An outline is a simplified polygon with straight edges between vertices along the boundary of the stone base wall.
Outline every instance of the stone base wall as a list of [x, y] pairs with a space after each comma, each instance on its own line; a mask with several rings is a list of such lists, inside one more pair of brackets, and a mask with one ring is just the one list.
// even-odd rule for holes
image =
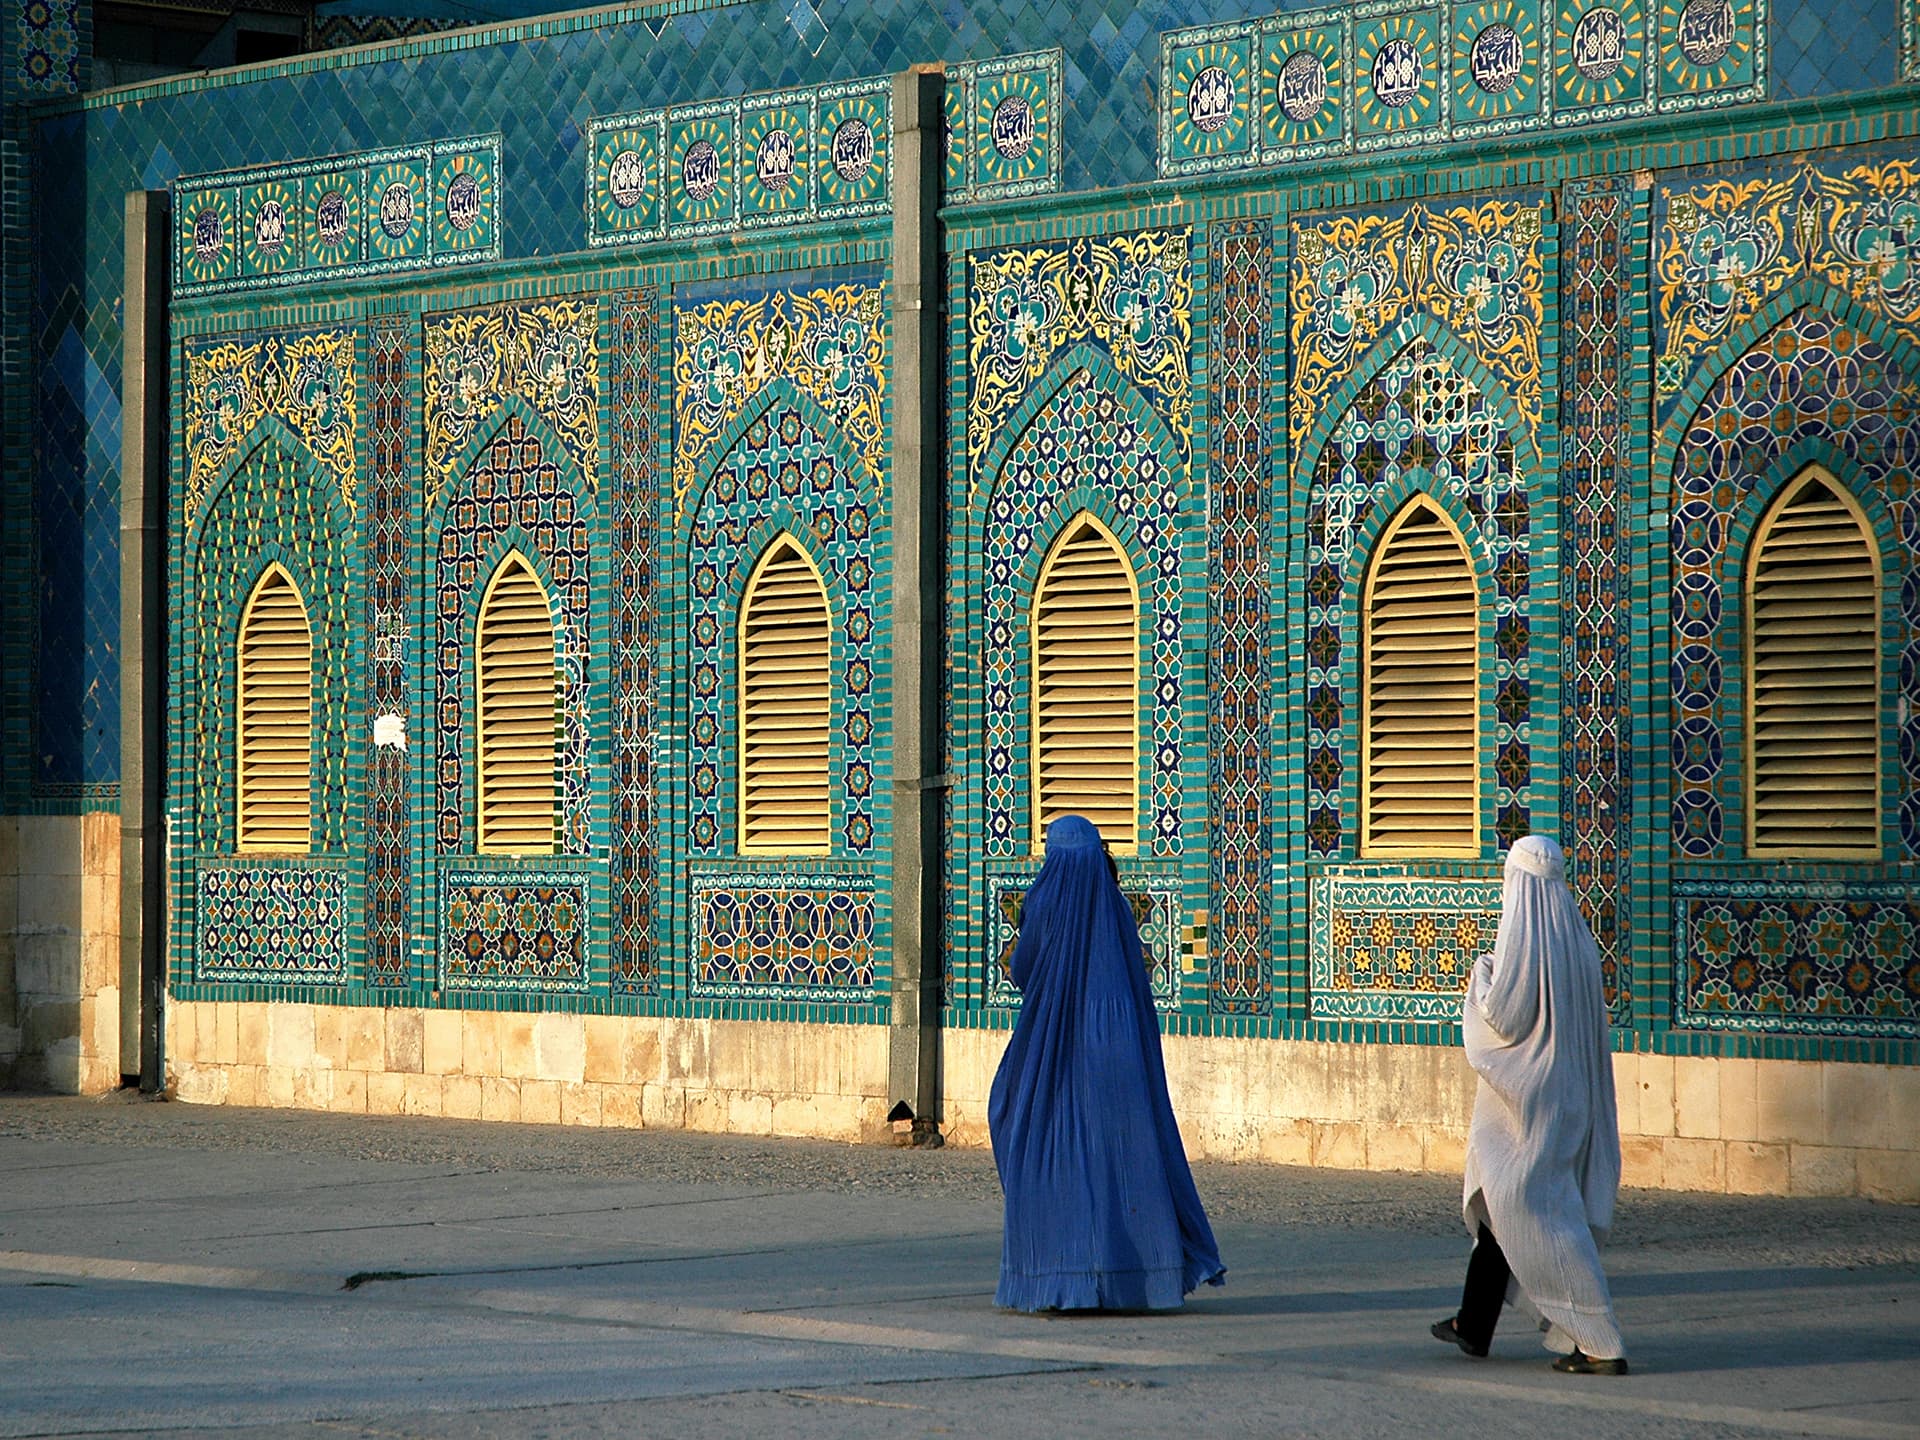
[[[1862, 1064], [1697, 1058], [1621, 1052], [1614, 1056], [1626, 1185], [1681, 1190], [1753, 1194], [1852, 1195], [1920, 1203], [1920, 1069]], [[1476, 1079], [1458, 1048], [1170, 1037], [1163, 1041], [1171, 1092], [1187, 1149], [1195, 1158], [1461, 1174]], [[986, 1144], [986, 1099], [1006, 1033], [956, 1030], [945, 1035], [946, 1134], [957, 1144]]]
[[715, 1020], [272, 1003], [175, 1001], [167, 1009], [168, 1076], [178, 1099], [196, 1102], [601, 1126], [681, 1128], [713, 1132], [861, 1140], [886, 1135], [888, 1032], [883, 1026], [834, 1026]]
[[69, 1093], [97, 1093], [118, 1087], [122, 1075], [119, 911], [120, 833], [118, 815], [101, 811], [77, 816], [0, 816], [0, 1087], [47, 1089]]
[[[167, 1015], [168, 1074], [181, 1101], [569, 1124], [669, 1128], [858, 1141], [886, 1139], [888, 1036], [885, 1027], [239, 1002], [172, 1002]], [[1881, 1066], [1620, 1055], [1614, 1056], [1627, 1185], [1696, 1191], [1865, 1196], [1920, 1202], [1920, 1070]], [[1171, 1092], [1188, 1150], [1195, 1158], [1460, 1174], [1476, 1081], [1458, 1048], [1170, 1037], [1164, 1043]], [[943, 1036], [944, 1133], [950, 1144], [987, 1146], [986, 1100], [1007, 1032], [953, 1029]]]

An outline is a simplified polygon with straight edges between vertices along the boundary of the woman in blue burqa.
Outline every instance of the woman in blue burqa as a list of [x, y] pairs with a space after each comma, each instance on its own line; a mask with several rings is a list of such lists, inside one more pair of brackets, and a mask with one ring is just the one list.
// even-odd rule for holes
[[1067, 815], [1048, 827], [1045, 863], [1024, 901], [1012, 967], [1012, 981], [1023, 993], [1021, 1012], [991, 1089], [988, 1123], [1006, 1204], [1003, 1255], [996, 1305], [1021, 1311], [1174, 1309], [1201, 1283], [1221, 1284], [1225, 1272], [1194, 1184], [1170, 1103], [1155, 1012], [1136, 923], [1095, 827], [1083, 817]]

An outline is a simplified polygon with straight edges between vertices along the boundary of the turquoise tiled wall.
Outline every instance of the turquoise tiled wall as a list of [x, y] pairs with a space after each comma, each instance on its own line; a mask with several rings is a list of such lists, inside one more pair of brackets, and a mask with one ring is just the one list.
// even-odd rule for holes
[[[14, 809], [113, 804], [121, 195], [176, 187], [174, 775], [206, 773], [176, 796], [174, 977], [182, 993], [884, 1020], [887, 965], [889, 294], [883, 77], [915, 60], [951, 61], [949, 212], [950, 631], [967, 660], [951, 673], [948, 1023], [1007, 1023], [998, 959], [1031, 859], [1018, 649], [1023, 585], [1052, 531], [1082, 505], [1120, 535], [1144, 584], [1143, 846], [1125, 865], [1167, 1026], [1184, 1031], [1447, 1041], [1461, 969], [1487, 943], [1500, 844], [1531, 827], [1566, 835], [1626, 1043], [1682, 1051], [1920, 1059], [1920, 735], [1896, 702], [1917, 700], [1910, 436], [1915, 104], [1894, 84], [1913, 47], [1907, 10], [1737, 0], [1550, 6], [1495, 0], [1282, 11], [1246, 6], [791, 4], [649, 6], [160, 84], [8, 114], [31, 143], [31, 271], [8, 292], [32, 365], [8, 390], [7, 555], [6, 687], [5, 804]], [[1690, 641], [1666, 594], [1689, 560], [1667, 543], [1682, 422], [1714, 436], [1754, 385], [1833, 398], [1806, 368], [1844, 332], [1873, 421], [1815, 403], [1793, 414], [1780, 463], [1819, 442], [1841, 452], [1879, 498], [1890, 565], [1887, 854], [1878, 865], [1753, 865], [1729, 838], [1696, 851], [1668, 664]], [[1369, 862], [1354, 845], [1356, 582], [1377, 524], [1414, 489], [1432, 492], [1472, 537], [1487, 586], [1484, 853], [1460, 863]], [[803, 536], [837, 614], [833, 853], [801, 864], [745, 862], [731, 852], [726, 621], [745, 568], [779, 530]], [[220, 619], [284, 512], [258, 496], [294, 494], [344, 637], [323, 648], [328, 819], [313, 859], [251, 865], [231, 856], [219, 799], [231, 746]], [[559, 603], [568, 671], [562, 854], [524, 865], [472, 854], [463, 668], [472, 589], [508, 542], [531, 552]], [[407, 747], [372, 743], [375, 716], [397, 722]], [[299, 473], [254, 449], [269, 432]]]

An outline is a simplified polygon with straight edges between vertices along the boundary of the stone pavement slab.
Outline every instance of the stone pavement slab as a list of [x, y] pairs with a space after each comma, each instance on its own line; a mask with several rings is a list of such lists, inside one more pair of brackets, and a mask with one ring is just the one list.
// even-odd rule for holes
[[1175, 1315], [1038, 1318], [994, 1310], [1000, 1202], [990, 1156], [659, 1132], [623, 1132], [0, 1096], [0, 1436], [213, 1434], [247, 1440], [365, 1437], [1034, 1435], [1263, 1435], [1920, 1436], [1920, 1209], [1855, 1200], [1736, 1199], [1628, 1191], [1607, 1261], [1635, 1370], [1623, 1380], [1552, 1375], [1535, 1337], [1510, 1323], [1487, 1361], [1469, 1361], [1425, 1332], [1455, 1302], [1466, 1249], [1453, 1179], [1213, 1164], [1195, 1170], [1231, 1271]]

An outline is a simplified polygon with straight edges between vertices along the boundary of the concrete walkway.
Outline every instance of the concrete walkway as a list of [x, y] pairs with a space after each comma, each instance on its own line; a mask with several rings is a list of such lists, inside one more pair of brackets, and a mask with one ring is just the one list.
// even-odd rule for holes
[[1608, 1262], [1635, 1369], [1626, 1379], [1555, 1376], [1535, 1338], [1515, 1324], [1478, 1363], [1432, 1341], [1425, 1327], [1454, 1304], [1466, 1249], [1454, 1180], [1246, 1166], [1203, 1166], [1196, 1172], [1230, 1268], [1229, 1284], [1170, 1316], [1042, 1319], [994, 1310], [1000, 1203], [990, 1156], [690, 1135], [319, 1115], [138, 1102], [0, 1097], [0, 1436], [216, 1433], [232, 1437], [1025, 1436], [1239, 1435], [1920, 1436], [1920, 1209], [1859, 1201], [1736, 1199], [1629, 1191]]

